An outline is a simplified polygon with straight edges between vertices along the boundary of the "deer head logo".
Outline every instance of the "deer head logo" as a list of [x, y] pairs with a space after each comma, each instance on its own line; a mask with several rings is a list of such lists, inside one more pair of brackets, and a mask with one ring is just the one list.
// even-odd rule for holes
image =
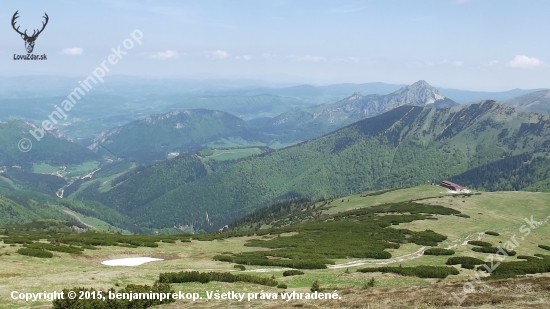
[[13, 28], [17, 33], [21, 35], [22, 38], [25, 42], [25, 47], [27, 51], [29, 54], [33, 52], [35, 41], [40, 33], [43, 31], [47, 24], [49, 19], [48, 14], [44, 13], [45, 22], [41, 22], [43, 23], [42, 29], [38, 30], [33, 30], [33, 34], [31, 36], [27, 35], [27, 29], [23, 32], [19, 31], [19, 27], [18, 25], [16, 29], [16, 19], [20, 17], [18, 15], [17, 17], [18, 11], [16, 11], [13, 16], [12, 19], [11, 23]]

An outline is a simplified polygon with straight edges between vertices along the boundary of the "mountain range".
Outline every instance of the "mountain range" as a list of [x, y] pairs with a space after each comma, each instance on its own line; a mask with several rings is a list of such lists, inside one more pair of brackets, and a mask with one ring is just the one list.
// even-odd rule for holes
[[[260, 117], [273, 117], [289, 111], [293, 108], [329, 104], [339, 101], [355, 93], [361, 93], [364, 97], [372, 94], [385, 95], [403, 88], [404, 85], [382, 83], [346, 84], [325, 85], [321, 86], [293, 84], [277, 84], [251, 80], [228, 81], [224, 80], [194, 80], [181, 78], [153, 79], [122, 76], [105, 77], [105, 83], [95, 87], [88, 93], [78, 99], [78, 108], [73, 109], [66, 119], [59, 124], [57, 129], [70, 138], [84, 145], [88, 145], [91, 139], [104, 131], [137, 120], [141, 120], [152, 114], [162, 114], [189, 109], [214, 109], [224, 111], [248, 120]], [[78, 85], [78, 78], [53, 76], [23, 76], [19, 77], [0, 77], [0, 104], [2, 108], [0, 120], [21, 119], [37, 124], [41, 123], [52, 111], [53, 107], [60, 104]], [[517, 89], [500, 92], [480, 92], [441, 88], [436, 88], [440, 94], [462, 104], [484, 99], [491, 99], [503, 101], [538, 90], [529, 90]], [[29, 90], [28, 84], [40, 85]]]
[[[104, 149], [117, 157], [132, 158], [143, 160], [164, 160], [168, 153], [183, 153], [199, 149], [211, 143], [222, 143], [222, 139], [240, 140], [245, 144], [255, 145], [292, 144], [318, 137], [361, 119], [373, 116], [403, 105], [438, 107], [455, 106], [459, 104], [441, 95], [437, 90], [423, 80], [386, 95], [363, 95], [356, 93], [344, 99], [332, 104], [297, 107], [276, 117], [257, 119], [247, 122], [226, 112], [206, 110], [187, 110], [149, 116], [144, 120], [140, 120], [103, 132], [94, 138], [89, 148], [95, 150]], [[275, 104], [297, 104], [297, 101], [281, 101], [278, 97], [265, 96], [251, 97], [249, 104], [257, 109], [259, 105], [269, 106]], [[231, 105], [233, 98], [221, 97], [219, 98], [204, 98], [205, 103], [223, 108], [224, 104]]]
[[122, 126], [104, 132], [93, 139], [89, 148], [95, 151], [99, 150], [106, 155], [110, 154], [120, 158], [131, 158], [149, 161], [164, 160], [169, 153], [181, 153], [201, 149], [205, 144], [225, 138], [241, 138], [251, 140], [259, 140], [258, 134], [249, 128], [246, 122], [240, 118], [225, 112], [201, 109], [177, 111], [158, 115], [152, 115], [143, 120], [138, 120]]
[[377, 115], [400, 106], [408, 105], [413, 106], [424, 106], [436, 108], [455, 106], [459, 104], [442, 95], [425, 81], [421, 80], [411, 85], [403, 87], [387, 95], [363, 95], [356, 93], [344, 99], [332, 104], [320, 105], [305, 107], [299, 107], [268, 120], [264, 120], [267, 131], [273, 134], [278, 134], [285, 141], [307, 140], [327, 133], [359, 120]]
[[539, 91], [533, 92], [504, 101], [503, 103], [519, 109], [536, 113], [546, 114], [550, 114], [550, 90], [541, 90]]
[[[402, 106], [377, 116], [361, 120], [325, 136], [273, 152], [245, 159], [210, 172], [200, 167], [201, 161], [194, 154], [173, 160], [186, 160], [179, 172], [186, 175], [179, 178], [191, 180], [165, 189], [156, 187], [153, 191], [147, 187], [136, 188], [135, 183], [117, 186], [104, 193], [91, 186], [80, 193], [78, 199], [97, 200], [132, 218], [140, 226], [169, 227], [176, 225], [189, 225], [207, 230], [215, 229], [254, 210], [280, 200], [293, 197], [330, 198], [356, 191], [417, 185], [460, 175], [470, 170], [502, 162], [501, 169], [516, 169], [516, 165], [506, 165], [506, 159], [523, 155], [522, 165], [537, 161], [538, 166], [547, 166], [547, 150], [550, 145], [550, 117], [521, 111], [494, 101], [483, 101], [471, 104], [439, 109], [413, 106]], [[549, 181], [543, 176], [527, 179], [525, 174], [520, 174], [514, 183], [518, 190]], [[130, 196], [128, 189], [149, 197], [141, 204], [126, 201]], [[165, 174], [153, 172], [139, 182], [155, 183], [154, 178], [165, 178]], [[155, 169], [176, 162], [155, 164]]]
[[[539, 91], [501, 103], [489, 100], [460, 105], [423, 80], [400, 88], [388, 94], [363, 94], [356, 92], [333, 103], [315, 105], [297, 98], [260, 94], [246, 98], [232, 95], [223, 97], [205, 96], [185, 99], [190, 107], [215, 106], [237, 112], [241, 117], [222, 110], [187, 109], [158, 113], [104, 131], [88, 142], [89, 149], [72, 141], [59, 130], [53, 130], [40, 141], [33, 141], [33, 151], [21, 152], [17, 147], [17, 140], [32, 137], [29, 131], [37, 128], [30, 122], [11, 120], [0, 123], [0, 142], [7, 147], [0, 149], [0, 192], [38, 192], [68, 201], [75, 199], [97, 206], [70, 206], [90, 214], [95, 209], [110, 209], [118, 219], [109, 223], [150, 230], [177, 227], [191, 228], [196, 231], [217, 229], [259, 208], [290, 198], [332, 198], [352, 192], [410, 186], [447, 179], [478, 188], [493, 190], [550, 190], [550, 166], [547, 153], [550, 123], [548, 116], [531, 112], [544, 112], [547, 104], [548, 91]], [[35, 218], [32, 206], [9, 219]], [[103, 107], [115, 96], [101, 94]], [[255, 114], [261, 118], [243, 120], [241, 116]], [[274, 117], [263, 117], [284, 110], [288, 110]], [[163, 109], [171, 100], [163, 100]], [[312, 95], [320, 89], [310, 88]], [[125, 107], [116, 106], [121, 114]], [[108, 217], [95, 213], [108, 221]]]

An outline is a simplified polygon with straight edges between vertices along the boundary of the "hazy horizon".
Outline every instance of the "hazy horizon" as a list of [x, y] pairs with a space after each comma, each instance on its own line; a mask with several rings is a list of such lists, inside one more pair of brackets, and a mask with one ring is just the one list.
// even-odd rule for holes
[[[333, 1], [297, 2], [281, 0], [273, 1], [203, 1], [199, 2], [155, 1], [132, 2], [125, 0], [74, 3], [58, 0], [39, 4], [32, 2], [4, 3], [0, 33], [4, 39], [0, 47], [3, 76], [49, 75], [86, 77], [103, 61], [137, 28], [143, 33], [142, 44], [133, 47], [107, 74], [153, 78], [256, 80], [272, 83], [326, 85], [330, 84], [383, 82], [390, 84], [409, 84], [422, 79], [437, 87], [478, 91], [502, 91], [519, 88], [524, 89], [550, 88], [549, 43], [538, 35], [550, 29], [544, 14], [550, 10], [550, 2], [499, 1], [495, 0], [389, 1]], [[16, 25], [31, 32], [42, 26], [44, 11], [49, 15], [49, 23], [37, 39], [33, 54], [47, 54], [48, 61], [13, 61], [13, 55], [25, 54], [24, 42], [9, 23], [16, 10], [19, 14]]]
[[[313, 86], [318, 87], [349, 84], [350, 85], [375, 84], [381, 84], [401, 86], [403, 87], [412, 84], [423, 79], [416, 80], [405, 83], [390, 83], [382, 81], [352, 82], [339, 82], [328, 83], [300, 81], [274, 82], [262, 79], [257, 79], [244, 77], [240, 78], [223, 77], [218, 77], [214, 76], [210, 77], [192, 76], [188, 77], [184, 76], [156, 76], [152, 77], [136, 75], [125, 75], [120, 74], [116, 75], [106, 75], [105, 80], [107, 81], [111, 78], [115, 77], [122, 78], [133, 78], [145, 80], [175, 80], [201, 82], [221, 82], [244, 83], [235, 87], [256, 87], [279, 88], [302, 86]], [[433, 87], [442, 89], [466, 91], [477, 92], [493, 92], [497, 93], [516, 90], [531, 90], [535, 91], [549, 88], [540, 87], [534, 88], [522, 88], [518, 87], [512, 88], [504, 88], [500, 90], [468, 89], [453, 87], [444, 87], [433, 83], [428, 80], [424, 80]], [[74, 79], [75, 83], [79, 80], [84, 80], [87, 76], [81, 75], [17, 75], [9, 76], [0, 74], [0, 78], [8, 78], [13, 77], [17, 78], [40, 77], [46, 78], [51, 77]]]

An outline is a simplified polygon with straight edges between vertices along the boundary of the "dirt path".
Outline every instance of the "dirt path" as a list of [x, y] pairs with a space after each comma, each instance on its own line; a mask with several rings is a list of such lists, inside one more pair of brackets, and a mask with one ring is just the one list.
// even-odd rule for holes
[[291, 268], [277, 268], [267, 269], [263, 268], [265, 269], [258, 269], [246, 270], [243, 272], [256, 272], [260, 273], [269, 272], [279, 272], [293, 269]]
[[73, 212], [69, 210], [64, 209], [63, 211], [70, 216], [74, 218], [80, 223], [88, 227], [89, 228], [94, 228], [93, 226], [86, 223], [81, 220], [80, 217]]
[[478, 233], [470, 234], [466, 236], [463, 238], [459, 238], [449, 242], [454, 245], [448, 245], [445, 249], [452, 249], [457, 247], [460, 245], [464, 246], [468, 244], [468, 241], [473, 240], [481, 240], [485, 237], [485, 233], [484, 232], [480, 232]]
[[[353, 261], [345, 263], [333, 265], [329, 265], [327, 269], [336, 269], [352, 267], [367, 265], [384, 265], [394, 263], [407, 261], [419, 258], [423, 256], [424, 252], [428, 247], [422, 247], [415, 252], [391, 259], [381, 260], [374, 262], [374, 260], [361, 260]], [[262, 272], [279, 271], [283, 271], [291, 268], [270, 269], [266, 269], [262, 268], [263, 269], [245, 270], [248, 272]]]
[[341, 264], [331, 265], [328, 266], [329, 269], [336, 269], [343, 268], [360, 266], [367, 265], [384, 265], [394, 263], [407, 261], [415, 259], [422, 257], [427, 247], [421, 247], [420, 249], [412, 253], [408, 254], [398, 257], [377, 262], [373, 262], [373, 260], [361, 260], [349, 262]]

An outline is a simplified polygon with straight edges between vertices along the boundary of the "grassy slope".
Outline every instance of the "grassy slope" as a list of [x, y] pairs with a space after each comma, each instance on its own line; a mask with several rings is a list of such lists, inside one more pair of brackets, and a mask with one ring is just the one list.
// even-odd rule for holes
[[[0, 256], [0, 296], [16, 289], [32, 292], [41, 292], [46, 285], [51, 290], [75, 286], [82, 286], [108, 289], [116, 283], [123, 285], [128, 283], [151, 284], [160, 272], [187, 270], [211, 271], [234, 271], [233, 264], [213, 261], [212, 256], [228, 251], [235, 253], [263, 249], [242, 246], [247, 240], [259, 237], [243, 237], [207, 242], [194, 241], [190, 243], [162, 244], [157, 248], [129, 248], [103, 247], [99, 250], [86, 250], [83, 256], [55, 253], [56, 258], [44, 260], [17, 255], [13, 247], [2, 248], [0, 252], [11, 252], [9, 256]], [[399, 228], [418, 230], [432, 229], [450, 237], [441, 247], [461, 243], [469, 234], [477, 238], [477, 233], [492, 230], [499, 232], [501, 236], [484, 236], [483, 240], [497, 245], [499, 241], [506, 241], [524, 223], [523, 218], [532, 216], [536, 219], [542, 219], [550, 214], [550, 194], [544, 193], [512, 192], [483, 193], [469, 197], [450, 197], [440, 193], [445, 190], [435, 186], [419, 186], [390, 192], [376, 196], [361, 197], [354, 195], [333, 201], [334, 207], [327, 212], [341, 211], [353, 208], [366, 207], [383, 203], [405, 201], [418, 198], [435, 197], [421, 202], [439, 204], [457, 209], [473, 217], [468, 219], [454, 216], [438, 216], [439, 221], [425, 220], [399, 225]], [[382, 288], [430, 285], [436, 280], [375, 273], [369, 274], [353, 273], [362, 266], [349, 266], [350, 274], [344, 274], [346, 268], [319, 270], [306, 270], [304, 276], [282, 277], [282, 270], [276, 268], [249, 266], [246, 270], [267, 269], [264, 273], [254, 273], [261, 276], [275, 275], [276, 279], [287, 284], [290, 290], [306, 292], [314, 280], [319, 279], [321, 286], [339, 290], [362, 286], [373, 276], [376, 280], [375, 292]], [[247, 284], [234, 284], [214, 282], [207, 284], [196, 283], [175, 285], [175, 289], [187, 292], [200, 292], [204, 297], [204, 291], [213, 290], [246, 292], [277, 291], [277, 289]], [[550, 238], [550, 226], [544, 225], [531, 232], [516, 250], [519, 254], [548, 253], [536, 246], [547, 243]], [[134, 268], [101, 266], [100, 262], [106, 259], [145, 256], [164, 258], [166, 261], [147, 264]], [[416, 259], [401, 261], [393, 264], [407, 266], [444, 264], [446, 257], [422, 256]], [[443, 283], [465, 283], [474, 272], [468, 270], [462, 270], [460, 275], [447, 277]], [[407, 244], [391, 253], [396, 257], [417, 251], [421, 246]], [[483, 258], [488, 255], [472, 252], [470, 246], [457, 246], [458, 255], [468, 255]], [[344, 300], [350, 301], [366, 292], [354, 290], [354, 297], [343, 295]], [[179, 301], [165, 308], [184, 308], [186, 301]], [[22, 303], [9, 300], [6, 308], [18, 308]], [[356, 262], [356, 259], [338, 260], [338, 263]], [[203, 302], [200, 306], [211, 307], [217, 304]], [[270, 302], [262, 302], [258, 305], [275, 305]], [[456, 287], [457, 294], [463, 290], [460, 285]]]

